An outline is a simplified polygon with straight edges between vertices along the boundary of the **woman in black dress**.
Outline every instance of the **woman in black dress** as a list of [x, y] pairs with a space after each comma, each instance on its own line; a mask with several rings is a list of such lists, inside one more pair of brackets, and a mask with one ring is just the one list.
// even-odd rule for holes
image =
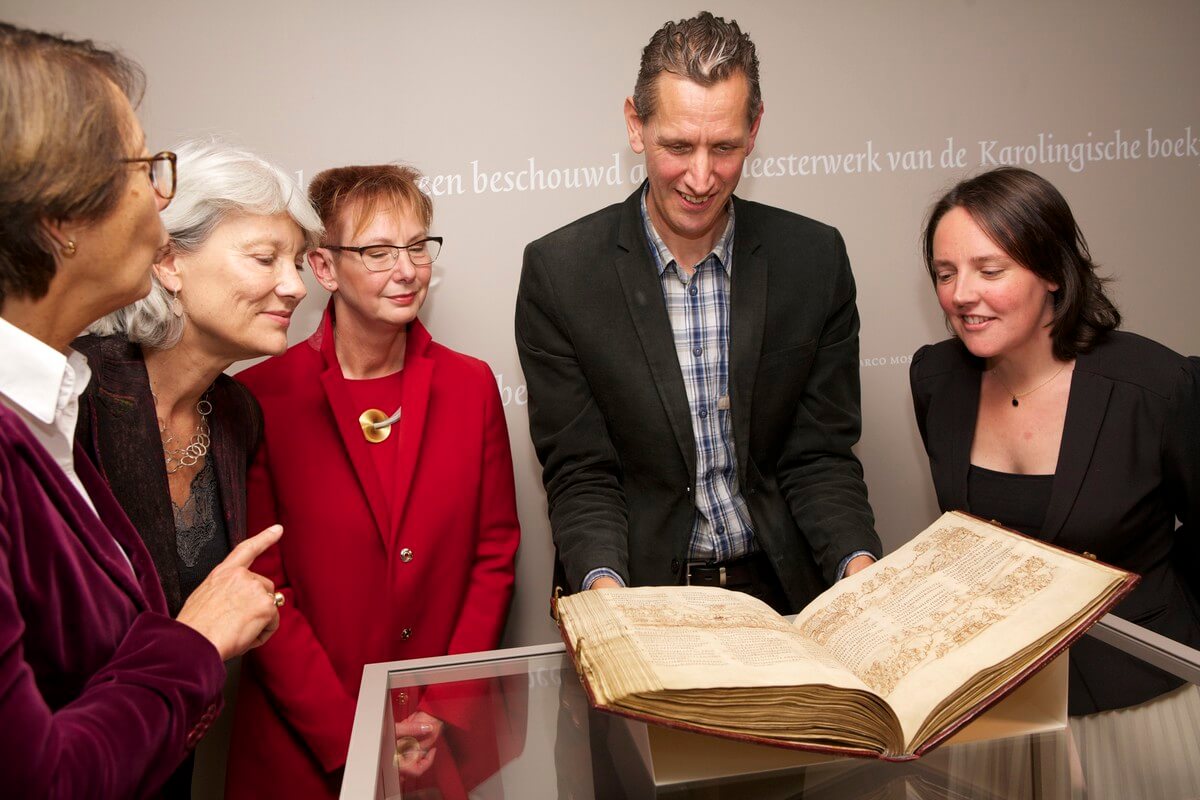
[[[954, 338], [917, 351], [910, 372], [915, 411], [942, 510], [961, 509], [1142, 575], [1140, 584], [1114, 613], [1192, 647], [1200, 647], [1200, 603], [1192, 590], [1200, 565], [1179, 555], [1194, 544], [1200, 522], [1200, 364], [1146, 338], [1117, 330], [1121, 317], [1106, 295], [1082, 235], [1064, 198], [1048, 181], [1027, 170], [1004, 167], [959, 183], [934, 206], [924, 233], [925, 262]], [[1086, 636], [1071, 649], [1069, 707], [1092, 793], [1103, 789], [1126, 797], [1151, 795], [1100, 771], [1121, 760], [1136, 764], [1132, 741], [1154, 748], [1163, 769], [1141, 770], [1156, 780], [1177, 781], [1183, 797], [1200, 793], [1200, 771], [1193, 753], [1172, 762], [1165, 739], [1200, 741], [1200, 690]], [[1140, 729], [1162, 723], [1179, 736], [1139, 734]]]

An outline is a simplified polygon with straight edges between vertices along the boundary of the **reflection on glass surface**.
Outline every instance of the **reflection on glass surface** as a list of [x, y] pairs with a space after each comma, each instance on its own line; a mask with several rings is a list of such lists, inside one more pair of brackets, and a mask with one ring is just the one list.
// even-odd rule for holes
[[[1155, 764], [1182, 742], [1181, 764], [1194, 762], [1197, 719], [1141, 728], [1117, 750], [1096, 748], [1086, 732], [1065, 728], [1066, 662], [1054, 662], [977, 722], [964, 728], [956, 738], [915, 761], [898, 763], [838, 758], [737, 742], [639, 723], [592, 709], [561, 644], [366, 666], [342, 793], [343, 800], [421, 798], [620, 800], [650, 798], [841, 800], [848, 798], [928, 799], [1059, 798], [1095, 800], [1126, 784], [1120, 775], [1145, 777], [1150, 790], [1123, 794], [1122, 800], [1180, 800], [1197, 797]], [[1093, 627], [1091, 635], [1189, 682], [1180, 692], [1200, 693], [1200, 653], [1109, 616]], [[1039, 715], [1047, 721], [1038, 732], [1012, 736]], [[1098, 764], [1104, 766], [1104, 780], [1086, 783]]]
[[525, 674], [513, 674], [438, 683], [393, 686], [389, 693], [390, 723], [395, 745], [391, 752], [391, 764], [380, 764], [406, 798], [437, 800], [465, 800], [469, 797], [504, 798], [503, 782], [491, 781], [502, 768], [520, 755], [525, 746], [528, 699]]
[[[663, 798], [898, 798], [1072, 798], [1067, 729], [1000, 740], [943, 746], [915, 762], [898, 763], [834, 758], [734, 742], [646, 725], [592, 710], [569, 661], [559, 648], [548, 647], [549, 653], [508, 659], [501, 652], [479, 663], [389, 672], [389, 702], [383, 721], [386, 746], [380, 754], [379, 798], [436, 798], [570, 798], [576, 800]], [[441, 724], [434, 735], [405, 723], [429, 724], [423, 714]], [[411, 763], [434, 754], [421, 774], [412, 774]], [[406, 752], [397, 759], [396, 743]], [[653, 746], [657, 764], [647, 755]]]

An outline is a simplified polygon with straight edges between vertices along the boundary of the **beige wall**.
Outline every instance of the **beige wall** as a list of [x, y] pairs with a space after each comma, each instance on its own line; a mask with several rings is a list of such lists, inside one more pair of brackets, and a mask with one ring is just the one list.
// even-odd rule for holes
[[[878, 169], [861, 173], [747, 177], [738, 193], [812, 216], [842, 228], [858, 278], [862, 330], [864, 434], [860, 448], [884, 546], [893, 548], [930, 521], [936, 512], [926, 465], [912, 421], [905, 361], [918, 346], [946, 335], [916, 250], [920, 223], [928, 202], [954, 181], [1043, 138], [1056, 144], [1106, 143], [1119, 136], [1139, 146], [1135, 158], [1070, 165], [1022, 161], [1056, 182], [1072, 204], [1099, 262], [1111, 273], [1128, 326], [1189, 354], [1200, 352], [1196, 307], [1200, 294], [1200, 199], [1200, 6], [1193, 2], [842, 2], [790, 2], [715, 5], [712, 11], [735, 15], [759, 46], [766, 113], [754, 157], [810, 168], [802, 157], [870, 152]], [[307, 176], [324, 167], [353, 162], [408, 161], [441, 181], [434, 227], [448, 241], [435, 273], [438, 283], [422, 316], [440, 341], [487, 360], [501, 379], [513, 444], [524, 538], [519, 558], [518, 595], [506, 640], [515, 646], [554, 638], [546, 613], [551, 553], [538, 467], [528, 439], [523, 382], [513, 342], [512, 311], [524, 243], [632, 191], [639, 163], [625, 141], [620, 105], [633, 84], [641, 46], [662, 20], [693, 14], [698, 4], [661, 0], [580, 4], [526, 0], [504, 3], [306, 2], [83, 2], [79, 0], [4, 0], [0, 15], [12, 22], [91, 37], [118, 45], [142, 62], [151, 80], [141, 115], [153, 150], [195, 134], [223, 134]], [[545, 172], [590, 167], [600, 172], [600, 186], [497, 192], [474, 176], [528, 170], [531, 158]], [[295, 339], [312, 331], [325, 300], [315, 287], [292, 328]], [[1188, 138], [1179, 156], [1149, 157], [1148, 139]], [[941, 158], [950, 138], [956, 148], [948, 165]]]

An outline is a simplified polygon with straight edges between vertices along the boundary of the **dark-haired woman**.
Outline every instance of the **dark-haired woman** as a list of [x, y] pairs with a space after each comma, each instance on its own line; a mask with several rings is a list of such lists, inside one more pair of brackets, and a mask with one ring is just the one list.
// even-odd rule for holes
[[[1200, 531], [1200, 363], [1135, 334], [1116, 331], [1121, 316], [1106, 296], [1082, 235], [1064, 198], [1048, 181], [1025, 169], [1000, 168], [958, 184], [934, 206], [924, 233], [924, 257], [941, 307], [955, 338], [918, 350], [910, 374], [915, 410], [941, 509], [963, 509], [1058, 545], [1139, 573], [1143, 581], [1114, 613], [1192, 647], [1200, 647], [1200, 603], [1192, 590], [1200, 565], [1178, 557]], [[1069, 707], [1092, 797], [1101, 790], [1116, 797], [1200, 795], [1200, 771], [1192, 749], [1200, 737], [1200, 690], [1092, 639], [1084, 638], [1071, 649]], [[1118, 761], [1140, 767], [1138, 776], [1109, 771]], [[1180, 743], [1188, 752], [1175, 759], [1167, 751]], [[1158, 789], [1126, 781], [1156, 780]], [[1155, 751], [1140, 756], [1138, 746]], [[1153, 754], [1154, 770], [1144, 768]]]

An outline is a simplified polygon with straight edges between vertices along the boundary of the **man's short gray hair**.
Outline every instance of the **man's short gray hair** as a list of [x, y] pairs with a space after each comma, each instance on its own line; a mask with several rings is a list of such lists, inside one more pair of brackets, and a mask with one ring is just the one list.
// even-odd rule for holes
[[656, 78], [664, 71], [708, 87], [739, 73], [746, 77], [749, 87], [748, 119], [751, 125], [763, 108], [759, 80], [759, 63], [755, 46], [748, 35], [741, 31], [736, 21], [727, 21], [705, 10], [693, 18], [667, 23], [655, 33], [643, 51], [639, 73], [633, 95], [634, 107], [643, 122], [651, 117], [657, 106]]
[[[199, 250], [219, 224], [229, 216], [244, 214], [270, 216], [286, 212], [304, 232], [306, 248], [316, 247], [323, 232], [322, 223], [296, 180], [283, 170], [255, 155], [214, 140], [192, 140], [176, 147], [178, 180], [177, 191], [170, 205], [160, 213], [174, 253], [189, 254]], [[124, 333], [130, 341], [157, 349], [168, 349], [177, 344], [182, 334], [185, 321], [171, 312], [171, 296], [152, 274], [152, 287], [148, 296], [102, 318], [88, 329], [90, 333], [101, 335]]]

